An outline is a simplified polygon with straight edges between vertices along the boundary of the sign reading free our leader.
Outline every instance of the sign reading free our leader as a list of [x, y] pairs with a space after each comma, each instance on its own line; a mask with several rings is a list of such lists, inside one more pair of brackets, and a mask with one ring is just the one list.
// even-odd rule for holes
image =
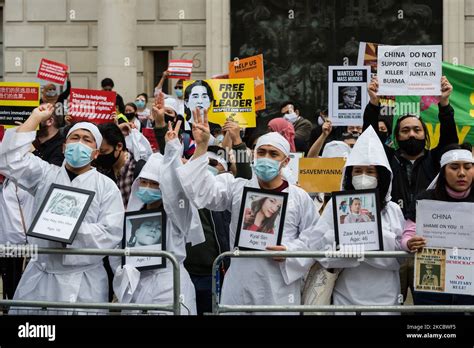
[[427, 238], [427, 247], [457, 248], [474, 249], [474, 224], [472, 223], [474, 214], [474, 203], [462, 202], [449, 202], [429, 200], [418, 200], [416, 210], [416, 227], [417, 235]]
[[441, 95], [442, 59], [442, 46], [438, 45], [434, 46], [378, 46], [378, 64], [377, 68], [379, 87], [378, 95], [401, 96], [437, 96]]

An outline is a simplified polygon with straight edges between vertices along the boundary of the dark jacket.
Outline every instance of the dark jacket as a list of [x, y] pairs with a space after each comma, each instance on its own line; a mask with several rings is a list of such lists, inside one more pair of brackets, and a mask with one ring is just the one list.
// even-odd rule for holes
[[[438, 146], [431, 150], [424, 150], [424, 154], [416, 160], [413, 164], [402, 156], [401, 150], [394, 150], [393, 148], [383, 145], [393, 173], [392, 189], [391, 193], [392, 197], [392, 201], [398, 204], [406, 217], [407, 211], [410, 206], [415, 200], [416, 195], [426, 189], [436, 176], [440, 169], [440, 163], [441, 153], [444, 147], [450, 144], [458, 143], [458, 139], [456, 125], [454, 118], [454, 110], [450, 105], [444, 106], [439, 106], [440, 138]], [[378, 134], [378, 122], [381, 108], [370, 103], [366, 107], [364, 114], [364, 130], [371, 125]]]
[[[201, 276], [212, 276], [212, 264], [219, 254], [230, 250], [229, 240], [231, 213], [228, 211], [218, 212], [205, 209], [200, 209], [199, 214], [205, 237], [205, 242], [195, 246], [188, 243], [186, 246], [186, 258], [184, 262], [185, 269], [192, 275]], [[236, 162], [237, 169], [237, 173], [236, 177], [251, 179], [252, 175], [252, 171], [250, 165], [250, 159]], [[164, 154], [166, 144], [165, 137], [167, 127], [165, 128], [154, 128], [156, 137], [160, 148], [160, 152]], [[234, 151], [246, 151], [246, 145], [243, 143], [233, 148]], [[228, 268], [230, 264], [230, 260], [226, 259], [224, 263], [224, 269]]]
[[51, 164], [58, 166], [62, 166], [64, 160], [63, 147], [65, 140], [64, 135], [63, 137], [62, 132], [58, 131], [58, 133], [54, 137], [43, 143], [40, 143], [37, 139], [32, 143], [36, 150], [32, 153], [36, 156]]

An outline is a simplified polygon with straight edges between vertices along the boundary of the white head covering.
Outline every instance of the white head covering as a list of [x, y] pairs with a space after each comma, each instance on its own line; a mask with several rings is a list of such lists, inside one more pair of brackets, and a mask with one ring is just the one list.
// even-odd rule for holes
[[345, 157], [347, 158], [351, 152], [351, 147], [346, 143], [342, 141], [331, 141], [324, 146], [323, 152], [321, 157], [324, 158], [332, 158]]
[[[448, 164], [460, 161], [474, 163], [474, 158], [472, 152], [464, 149], [455, 149], [446, 152], [442, 156], [440, 162], [440, 167], [441, 169]], [[427, 190], [431, 190], [435, 188], [439, 177], [439, 173], [428, 187]]]
[[89, 122], [79, 122], [72, 127], [67, 134], [66, 139], [75, 131], [81, 129], [82, 129], [90, 131], [95, 139], [97, 145], [97, 149], [100, 148], [103, 138], [97, 126]]
[[177, 113], [175, 114], [179, 114], [179, 109], [178, 104], [175, 98], [171, 97], [169, 97], [164, 100], [164, 106], [172, 109]]
[[[343, 170], [343, 179], [345, 175], [347, 167], [360, 166], [381, 166], [386, 168], [390, 173], [390, 183], [392, 180], [393, 174], [384, 149], [383, 145], [380, 140], [374, 129], [371, 126], [366, 129], [358, 139], [351, 151]], [[390, 185], [385, 198], [388, 202], [391, 198], [391, 183]], [[341, 183], [341, 189], [342, 187], [342, 181]]]
[[255, 152], [260, 147], [266, 145], [270, 145], [276, 148], [282, 152], [286, 157], [288, 157], [290, 153], [290, 145], [286, 139], [283, 136], [276, 132], [271, 132], [260, 137], [257, 142], [255, 149]]
[[154, 181], [160, 183], [161, 179], [161, 169], [163, 165], [163, 155], [160, 153], [152, 154], [142, 169], [136, 180], [133, 182], [130, 195], [129, 200], [127, 207], [127, 211], [137, 211], [141, 209], [145, 204], [135, 195], [139, 188], [139, 179], [142, 178]]
[[207, 152], [209, 158], [215, 160], [223, 166], [225, 171], [228, 171], [228, 165], [224, 158], [223, 158], [215, 153], [210, 151]]

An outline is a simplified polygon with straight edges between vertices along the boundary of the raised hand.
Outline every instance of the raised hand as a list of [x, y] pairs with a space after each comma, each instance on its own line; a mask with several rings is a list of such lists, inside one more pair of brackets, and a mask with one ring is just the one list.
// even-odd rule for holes
[[443, 76], [441, 80], [441, 95], [440, 104], [443, 106], [447, 106], [449, 103], [449, 99], [451, 94], [453, 90], [453, 86], [450, 83], [446, 76]]
[[331, 121], [327, 120], [326, 120], [323, 125], [322, 127], [322, 131], [325, 136], [327, 137], [332, 131], [332, 125]]
[[168, 122], [168, 131], [165, 136], [165, 140], [167, 143], [177, 138], [178, 138], [181, 125], [182, 121], [180, 120], [178, 120], [176, 124], [174, 130], [172, 127], [172, 123], [170, 122]]
[[228, 120], [225, 124], [224, 123], [223, 130], [224, 134], [229, 134], [229, 135], [234, 146], [239, 144], [242, 143], [240, 132], [241, 129], [238, 123], [233, 121]]
[[38, 119], [41, 122], [45, 121], [52, 117], [52, 116], [54, 112], [54, 106], [51, 104], [43, 104], [38, 107], [34, 109], [31, 116]]
[[373, 77], [369, 85], [368, 86], [368, 91], [371, 105], [372, 104], [378, 106], [379, 104], [379, 96], [377, 95], [379, 88], [378, 78], [376, 76], [374, 77]]
[[206, 147], [207, 148], [210, 137], [210, 129], [208, 121], [208, 111], [205, 109], [203, 109], [204, 113], [201, 118], [201, 112], [199, 108], [196, 108], [193, 112], [194, 123], [192, 125], [192, 131], [194, 140], [198, 146]]
[[165, 119], [165, 111], [164, 104], [165, 97], [164, 95], [161, 91], [155, 99], [155, 102], [152, 109], [152, 115], [155, 122], [155, 127], [160, 128], [162, 128], [166, 126]]

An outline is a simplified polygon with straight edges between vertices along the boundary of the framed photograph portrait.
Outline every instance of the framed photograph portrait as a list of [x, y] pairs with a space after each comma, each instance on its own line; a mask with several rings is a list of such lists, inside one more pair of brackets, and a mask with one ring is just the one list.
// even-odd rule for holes
[[336, 246], [339, 250], [340, 245], [364, 245], [364, 251], [383, 251], [383, 243], [380, 213], [380, 205], [378, 198], [377, 190], [360, 190], [358, 191], [350, 191], [334, 192], [332, 196]]
[[70, 244], [72, 243], [93, 199], [95, 192], [80, 189], [62, 185], [52, 184], [33, 221], [27, 233], [28, 236]]
[[266, 250], [266, 246], [271, 246], [280, 245], [282, 236], [288, 197], [288, 193], [278, 193], [252, 188], [244, 187], [242, 201], [235, 243], [235, 247], [245, 250]]
[[[129, 248], [134, 251], [139, 250], [166, 251], [166, 214], [162, 208], [158, 210], [148, 210], [132, 212], [126, 212], [124, 220], [124, 236], [122, 242], [122, 248]], [[122, 259], [122, 265], [131, 265], [140, 271], [144, 270], [162, 268], [166, 268], [166, 259], [161, 257], [131, 256], [124, 256]]]

